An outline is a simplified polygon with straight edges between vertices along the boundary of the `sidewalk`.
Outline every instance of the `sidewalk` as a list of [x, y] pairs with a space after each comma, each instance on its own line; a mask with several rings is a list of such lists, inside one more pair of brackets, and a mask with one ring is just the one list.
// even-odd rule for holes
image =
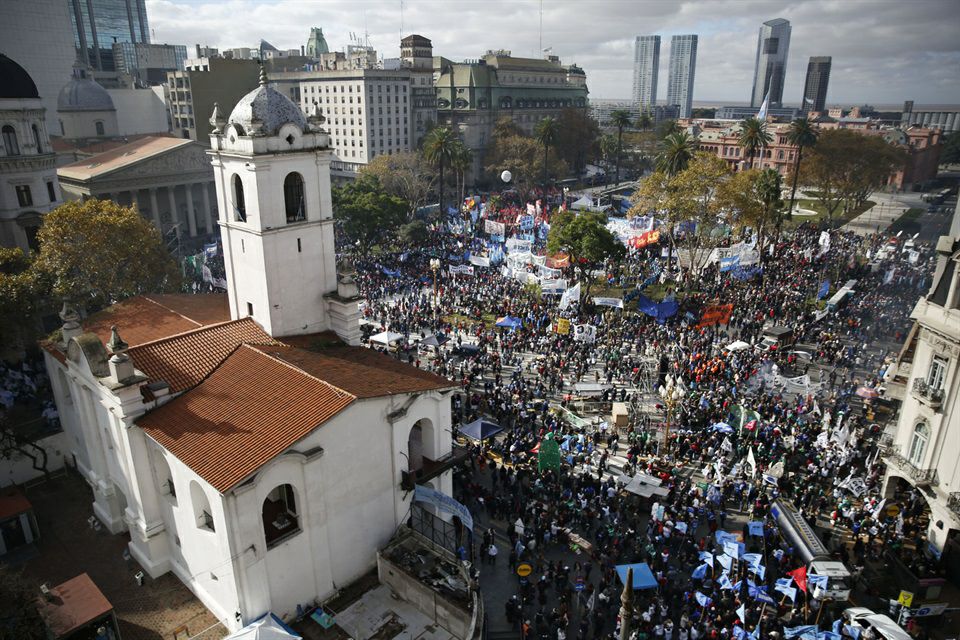
[[853, 232], [862, 236], [883, 231], [890, 227], [898, 218], [909, 209], [898, 202], [881, 201], [841, 227], [842, 231]]

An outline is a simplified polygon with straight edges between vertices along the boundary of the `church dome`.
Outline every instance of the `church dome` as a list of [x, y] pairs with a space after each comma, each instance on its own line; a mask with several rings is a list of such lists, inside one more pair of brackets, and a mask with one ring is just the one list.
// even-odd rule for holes
[[86, 70], [75, 66], [73, 78], [61, 90], [58, 96], [58, 105], [57, 110], [62, 112], [79, 111], [114, 111], [115, 107], [111, 98], [106, 90], [94, 80], [87, 76]]
[[16, 62], [0, 52], [0, 99], [10, 99], [39, 98], [37, 87], [29, 74]]
[[260, 86], [243, 97], [233, 109], [227, 122], [241, 127], [245, 135], [275, 135], [283, 125], [291, 123], [297, 126], [303, 131], [307, 131], [307, 121], [299, 107], [283, 94], [268, 86], [265, 70], [261, 66], [260, 75]]

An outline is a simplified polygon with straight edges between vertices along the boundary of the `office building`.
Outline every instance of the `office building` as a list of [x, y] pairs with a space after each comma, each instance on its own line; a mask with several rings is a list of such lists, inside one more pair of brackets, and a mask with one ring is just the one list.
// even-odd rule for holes
[[822, 112], [825, 108], [826, 98], [831, 69], [832, 60], [831, 56], [814, 56], [809, 59], [804, 88], [802, 110]]
[[119, 42], [113, 45], [113, 55], [117, 73], [126, 76], [124, 83], [139, 87], [152, 86], [165, 84], [167, 71], [183, 70], [187, 56], [186, 45], [151, 44], [143, 43]]
[[[723, 106], [716, 109], [714, 118], [720, 120], [741, 120], [757, 116], [760, 110], [759, 106], [752, 107], [742, 106]], [[802, 115], [802, 111], [798, 108], [792, 107], [771, 107], [766, 110], [767, 117], [779, 120], [793, 120], [798, 118]]]
[[74, 31], [74, 42], [79, 56], [86, 65], [97, 71], [117, 72], [113, 46], [116, 43], [150, 43], [150, 33], [145, 4], [145, 0], [65, 0], [70, 3], [71, 15]]
[[657, 105], [651, 108], [641, 108], [639, 104], [633, 101], [626, 100], [592, 99], [589, 104], [589, 114], [598, 124], [603, 129], [616, 129], [611, 120], [612, 114], [616, 111], [625, 111], [629, 113], [631, 122], [630, 128], [639, 128], [638, 121], [642, 113], [646, 113], [651, 118], [650, 127], [654, 127], [663, 120], [676, 120], [679, 116], [679, 105]]
[[754, 78], [750, 106], [759, 108], [769, 94], [769, 107], [781, 107], [792, 25], [786, 19], [778, 18], [763, 23], [759, 29]]
[[401, 67], [409, 70], [411, 81], [412, 137], [412, 147], [419, 147], [420, 141], [432, 125], [437, 122], [437, 103], [434, 82], [433, 55], [432, 42], [427, 38], [416, 34], [412, 34], [401, 39]]
[[203, 58], [187, 60], [183, 71], [168, 72], [167, 77], [168, 90], [167, 95], [172, 130], [175, 136], [192, 139], [205, 145], [209, 143], [210, 126], [209, 121], [215, 103], [219, 103], [222, 109], [224, 104], [235, 104], [239, 99], [257, 86], [259, 64], [253, 60], [238, 60], [222, 58]]
[[635, 43], [634, 71], [633, 86], [633, 98], [641, 107], [650, 108], [656, 103], [659, 62], [660, 42], [660, 36], [637, 36]]
[[466, 146], [473, 152], [474, 164], [467, 181], [479, 179], [484, 162], [484, 153], [498, 118], [509, 117], [526, 133], [531, 135], [537, 123], [548, 115], [558, 119], [565, 108], [586, 109], [588, 92], [585, 72], [576, 65], [562, 65], [557, 55], [541, 59], [513, 57], [509, 51], [490, 51], [477, 62], [452, 63], [440, 58], [439, 76], [436, 82], [437, 121], [459, 132]]
[[676, 35], [671, 37], [667, 99], [667, 105], [679, 105], [679, 117], [691, 117], [698, 39], [698, 35]]
[[57, 120], [57, 99], [59, 91], [70, 78], [73, 65], [78, 56], [74, 46], [69, 5], [65, 0], [3, 0], [0, 4], [0, 52], [14, 60], [29, 74], [36, 86], [45, 112], [46, 129], [53, 135], [60, 130]]

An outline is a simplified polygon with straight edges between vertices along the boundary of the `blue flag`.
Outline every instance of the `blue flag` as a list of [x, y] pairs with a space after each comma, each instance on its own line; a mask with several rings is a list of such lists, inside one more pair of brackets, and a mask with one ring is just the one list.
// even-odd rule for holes
[[741, 604], [737, 610], [737, 614], [741, 622], [746, 623], [746, 615], [745, 604]]
[[699, 605], [703, 607], [707, 607], [712, 603], [712, 599], [697, 591], [695, 594], [695, 598]]
[[764, 527], [763, 522], [759, 521], [750, 521], [748, 524], [748, 531], [751, 536], [764, 537]]
[[855, 640], [859, 640], [862, 632], [862, 628], [857, 625], [844, 625], [843, 630], [851, 636]]
[[748, 563], [751, 567], [755, 567], [759, 565], [762, 559], [762, 554], [756, 553], [746, 553], [742, 555], [742, 559]]
[[735, 590], [735, 587], [726, 573], [722, 573], [718, 579], [718, 584], [721, 590], [727, 589], [730, 590]]
[[697, 579], [702, 579], [706, 577], [708, 566], [707, 564], [702, 564], [696, 568], [692, 573], [692, 578]]
[[817, 300], [824, 298], [829, 292], [831, 284], [829, 279], [822, 282], [818, 291], [817, 296]]
[[784, 627], [784, 637], [788, 639], [796, 637], [802, 638], [811, 637], [815, 640], [817, 632], [817, 625], [803, 625], [795, 627]]

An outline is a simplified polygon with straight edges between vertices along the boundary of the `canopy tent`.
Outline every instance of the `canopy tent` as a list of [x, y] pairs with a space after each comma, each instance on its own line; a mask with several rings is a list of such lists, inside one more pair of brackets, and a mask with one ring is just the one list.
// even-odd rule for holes
[[481, 418], [465, 425], [462, 425], [459, 430], [470, 439], [481, 442], [495, 435], [504, 429], [501, 426], [489, 420], [485, 420]]
[[273, 612], [267, 614], [225, 638], [225, 640], [303, 640], [301, 636], [281, 621]]
[[585, 195], [572, 203], [571, 206], [572, 209], [589, 209], [593, 208], [593, 202], [589, 196]]
[[737, 340], [726, 347], [726, 350], [734, 353], [746, 350], [750, 348], [750, 346], [748, 343], [741, 340]]
[[578, 395], [587, 396], [599, 396], [605, 391], [613, 388], [613, 385], [600, 383], [576, 383], [573, 388]]
[[447, 342], [451, 339], [443, 334], [435, 334], [428, 336], [421, 341], [420, 344], [426, 346], [432, 346], [437, 347]]
[[659, 478], [642, 473], [638, 473], [631, 479], [624, 488], [625, 490], [645, 498], [651, 497], [655, 495], [664, 497], [669, 494], [669, 490], [660, 486], [662, 482]]
[[374, 342], [385, 345], [389, 345], [403, 339], [403, 335], [398, 333], [387, 331], [386, 331], [370, 336], [370, 342]]
[[647, 563], [636, 563], [632, 564], [617, 565], [616, 568], [621, 583], [626, 583], [628, 569], [633, 569], [633, 579], [632, 588], [635, 590], [643, 590], [657, 588], [658, 584], [652, 572]]
[[514, 329], [519, 328], [522, 324], [522, 320], [518, 318], [509, 316], [505, 316], [498, 319], [495, 326], [500, 327]]

